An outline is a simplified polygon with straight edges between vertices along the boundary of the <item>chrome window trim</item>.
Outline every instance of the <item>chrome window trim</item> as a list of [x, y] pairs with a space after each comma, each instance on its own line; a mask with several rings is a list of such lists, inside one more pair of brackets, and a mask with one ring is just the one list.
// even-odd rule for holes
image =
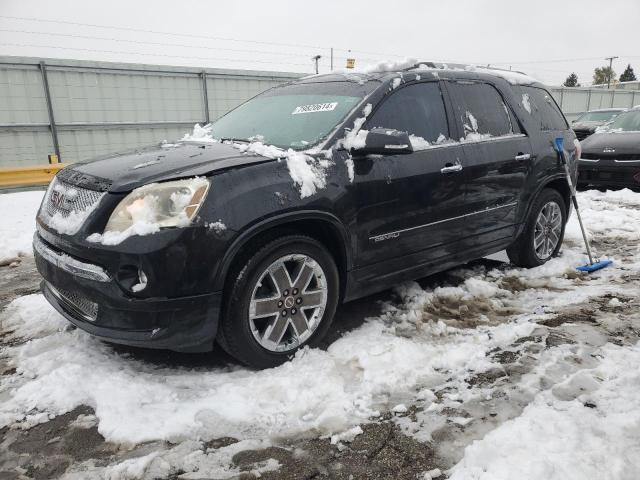
[[417, 153], [434, 149], [468, 145], [472, 145], [482, 143], [486, 143], [496, 141], [503, 141], [516, 138], [522, 138], [528, 136], [525, 134], [520, 133], [518, 134], [510, 134], [485, 138], [487, 139], [473, 140], [465, 141], [464, 139], [461, 141], [456, 141], [444, 142], [440, 144], [432, 144], [425, 148], [418, 149], [413, 151], [413, 153]]
[[520, 138], [527, 137], [527, 135], [522, 133], [514, 134], [509, 134], [498, 136], [494, 136], [483, 139], [477, 140], [472, 140], [468, 141], [464, 140], [458, 143], [465, 145], [471, 145], [479, 143], [485, 143], [495, 141], [502, 141], [511, 139], [516, 138]]
[[640, 159], [634, 160], [620, 160], [614, 159], [614, 162], [619, 163], [640, 163]]
[[103, 268], [96, 265], [82, 262], [73, 258], [66, 254], [57, 252], [47, 246], [40, 238], [38, 233], [34, 233], [33, 245], [34, 251], [40, 255], [45, 260], [63, 270], [74, 275], [90, 280], [102, 282], [107, 282], [112, 279]]
[[369, 238], [370, 241], [378, 242], [392, 238], [397, 238], [400, 234], [419, 229], [443, 223], [476, 215], [481, 214], [508, 207], [516, 206], [519, 202], [514, 202], [507, 204], [498, 206], [474, 212], [437, 221], [425, 224], [394, 231], [370, 237]]

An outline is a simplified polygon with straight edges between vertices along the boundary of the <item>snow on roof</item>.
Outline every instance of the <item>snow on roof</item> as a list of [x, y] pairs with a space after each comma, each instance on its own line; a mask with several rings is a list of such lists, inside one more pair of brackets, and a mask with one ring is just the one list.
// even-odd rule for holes
[[504, 79], [513, 85], [528, 84], [539, 82], [537, 79], [521, 72], [481, 66], [480, 65], [453, 63], [431, 62], [422, 62], [413, 58], [408, 57], [398, 61], [383, 61], [373, 64], [366, 65], [360, 68], [352, 69], [340, 69], [333, 72], [345, 74], [352, 73], [364, 73], [369, 74], [374, 73], [397, 72], [412, 70], [440, 70], [467, 71], [490, 74]]

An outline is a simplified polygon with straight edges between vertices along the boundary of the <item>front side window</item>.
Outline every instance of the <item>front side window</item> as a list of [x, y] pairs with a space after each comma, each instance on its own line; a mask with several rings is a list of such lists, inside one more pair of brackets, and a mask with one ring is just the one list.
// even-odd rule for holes
[[569, 128], [563, 115], [549, 92], [542, 88], [529, 86], [520, 86], [524, 96], [527, 95], [530, 106], [530, 113], [537, 122], [539, 122], [541, 130], [564, 130]]
[[420, 137], [430, 143], [436, 143], [444, 138], [449, 138], [449, 131], [445, 109], [441, 91], [438, 82], [428, 82], [409, 85], [394, 92], [385, 100], [369, 119], [366, 128], [373, 128], [378, 127], [398, 130]]
[[465, 138], [469, 139], [487, 137], [494, 137], [508, 135], [514, 133], [513, 124], [509, 111], [501, 96], [494, 86], [484, 83], [458, 82], [450, 82], [448, 86], [454, 100], [454, 110], [463, 127]]
[[321, 83], [294, 84], [272, 89], [246, 102], [213, 123], [211, 133], [214, 138], [221, 140], [227, 139], [231, 140], [248, 141], [253, 139], [285, 149], [291, 148], [297, 150], [306, 149], [322, 141], [363, 99], [373, 87], [352, 82], [327, 82]]

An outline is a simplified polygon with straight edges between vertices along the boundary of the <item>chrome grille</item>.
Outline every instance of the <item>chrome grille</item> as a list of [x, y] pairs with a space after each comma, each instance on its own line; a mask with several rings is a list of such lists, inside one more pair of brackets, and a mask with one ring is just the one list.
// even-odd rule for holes
[[59, 213], [62, 217], [67, 217], [73, 212], [82, 212], [93, 208], [100, 200], [105, 193], [74, 186], [54, 177], [51, 185], [47, 191], [47, 197], [44, 201], [42, 211], [49, 218]]
[[96, 320], [98, 312], [98, 304], [89, 300], [74, 292], [56, 288], [50, 285], [49, 287], [62, 303], [78, 314], [84, 319], [93, 322]]

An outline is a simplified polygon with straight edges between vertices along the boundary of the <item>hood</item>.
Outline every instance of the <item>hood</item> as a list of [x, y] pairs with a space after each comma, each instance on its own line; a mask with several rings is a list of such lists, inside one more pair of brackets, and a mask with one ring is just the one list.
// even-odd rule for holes
[[[599, 153], [635, 154], [640, 153], [640, 132], [635, 131], [631, 132], [599, 133], [590, 136], [581, 142], [582, 152], [587, 153]], [[615, 152], [604, 152], [605, 149], [615, 149]]]
[[87, 184], [102, 185], [101, 189], [115, 193], [120, 192], [128, 192], [140, 186], [150, 183], [195, 176], [205, 176], [215, 171], [272, 160], [256, 154], [244, 154], [231, 145], [219, 143], [198, 143], [186, 142], [173, 144], [163, 144], [134, 150], [126, 153], [110, 155], [74, 164], [63, 170], [64, 176], [77, 185]]

